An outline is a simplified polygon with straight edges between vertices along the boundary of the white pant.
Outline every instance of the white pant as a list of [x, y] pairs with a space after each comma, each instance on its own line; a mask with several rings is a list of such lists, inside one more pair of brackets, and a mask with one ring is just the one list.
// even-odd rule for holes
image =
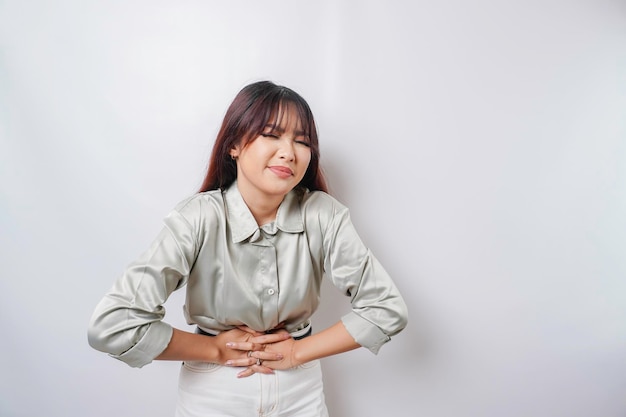
[[328, 413], [324, 399], [321, 367], [318, 359], [289, 370], [281, 371], [277, 370], [273, 375], [255, 374], [246, 378], [235, 377], [243, 368], [227, 367], [205, 362], [188, 361], [182, 364], [179, 381], [179, 394], [175, 417], [250, 417], [254, 416], [283, 417], [327, 417]]

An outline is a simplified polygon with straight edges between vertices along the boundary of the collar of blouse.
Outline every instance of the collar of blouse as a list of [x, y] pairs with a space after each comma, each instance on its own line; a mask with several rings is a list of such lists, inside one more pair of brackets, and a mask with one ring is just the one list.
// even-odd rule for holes
[[[232, 239], [233, 243], [238, 243], [245, 240], [260, 230], [252, 214], [245, 203], [238, 189], [236, 181], [223, 192], [228, 217], [228, 221], [232, 232]], [[284, 198], [278, 209], [275, 224], [276, 229], [289, 233], [300, 233], [304, 231], [304, 226], [302, 216], [300, 209], [300, 199], [297, 191], [292, 190]]]

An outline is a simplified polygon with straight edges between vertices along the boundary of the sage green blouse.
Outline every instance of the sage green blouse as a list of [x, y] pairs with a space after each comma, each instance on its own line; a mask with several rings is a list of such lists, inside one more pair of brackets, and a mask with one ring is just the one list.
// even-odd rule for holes
[[186, 285], [186, 301], [183, 309], [187, 322], [214, 333], [244, 324], [258, 331], [266, 331], [284, 323], [287, 330], [293, 332], [306, 326], [319, 304], [322, 277], [327, 276], [339, 290], [349, 297], [353, 310], [341, 319], [356, 342], [375, 353], [394, 335], [405, 327], [407, 320], [406, 306], [398, 290], [384, 269], [358, 236], [351, 222], [347, 208], [325, 192], [291, 191], [279, 206], [275, 222], [259, 227], [240, 194], [235, 181], [226, 191], [215, 190], [197, 194], [181, 202], [164, 220], [164, 227], [149, 249], [129, 266], [97, 306], [89, 326], [88, 337], [90, 345], [134, 367], [141, 367], [149, 363], [167, 347], [172, 335], [172, 327], [163, 320], [165, 313], [163, 305], [172, 292]]

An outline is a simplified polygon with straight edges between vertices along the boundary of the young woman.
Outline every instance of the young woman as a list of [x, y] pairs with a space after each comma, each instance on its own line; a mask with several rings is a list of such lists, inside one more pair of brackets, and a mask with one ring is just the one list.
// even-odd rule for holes
[[[351, 222], [348, 210], [328, 193], [320, 167], [317, 131], [311, 110], [303, 98], [290, 89], [265, 81], [248, 85], [239, 92], [227, 112], [213, 148], [207, 174], [200, 192], [180, 203], [164, 220], [165, 226], [148, 251], [135, 261], [96, 307], [89, 329], [89, 344], [137, 368], [156, 360], [183, 360], [179, 383], [179, 397], [176, 416], [326, 416], [319, 359], [363, 346], [374, 352], [407, 325], [407, 307], [389, 275], [359, 238]], [[350, 299], [352, 311], [329, 328], [312, 334], [310, 320], [319, 303], [321, 281], [324, 275]], [[186, 284], [185, 316], [188, 322], [197, 326], [196, 334], [182, 331], [165, 324], [163, 304], [171, 293]]]

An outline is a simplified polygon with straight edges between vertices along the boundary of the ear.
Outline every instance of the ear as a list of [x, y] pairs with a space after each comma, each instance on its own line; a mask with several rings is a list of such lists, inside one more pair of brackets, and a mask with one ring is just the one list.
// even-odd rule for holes
[[239, 155], [239, 151], [237, 147], [235, 147], [230, 149], [229, 154], [230, 155], [232, 159], [236, 159]]

